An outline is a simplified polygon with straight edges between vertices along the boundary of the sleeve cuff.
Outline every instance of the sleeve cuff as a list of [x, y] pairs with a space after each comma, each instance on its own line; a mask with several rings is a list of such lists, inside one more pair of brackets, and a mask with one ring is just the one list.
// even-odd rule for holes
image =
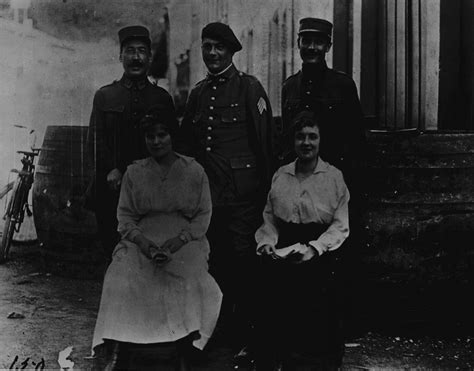
[[312, 240], [314, 241], [310, 241], [308, 244], [312, 247], [317, 251], [319, 256], [321, 256], [325, 251], [321, 245], [319, 244], [317, 240]]
[[137, 227], [130, 229], [127, 231], [120, 231], [119, 229], [119, 232], [122, 236], [123, 239], [126, 239], [133, 242], [134, 238], [142, 233], [141, 229]]

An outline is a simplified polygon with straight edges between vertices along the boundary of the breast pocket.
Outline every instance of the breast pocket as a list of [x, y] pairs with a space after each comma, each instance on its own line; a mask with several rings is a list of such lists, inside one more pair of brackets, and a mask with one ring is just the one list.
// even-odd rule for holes
[[292, 116], [296, 115], [297, 111], [298, 113], [301, 107], [301, 100], [296, 98], [292, 98], [290, 99], [286, 99], [286, 101], [284, 103], [283, 109], [284, 109], [286, 113], [290, 114]]
[[317, 98], [316, 102], [317, 106], [322, 113], [328, 115], [333, 115], [331, 116], [338, 115], [340, 112], [342, 107], [342, 103], [341, 99], [337, 98]]
[[234, 183], [237, 194], [239, 197], [248, 199], [253, 196], [255, 196], [260, 184], [256, 161], [255, 157], [238, 157], [236, 158], [231, 158], [230, 163], [232, 170]]
[[221, 116], [221, 120], [222, 122], [227, 124], [234, 123], [241, 123], [246, 121], [246, 112], [245, 108], [239, 105], [235, 106], [236, 105], [229, 107], [222, 110]]
[[113, 107], [107, 107], [103, 109], [105, 120], [105, 129], [109, 131], [116, 132], [117, 132], [119, 126], [123, 119], [124, 111], [125, 110], [124, 106], [115, 106]]

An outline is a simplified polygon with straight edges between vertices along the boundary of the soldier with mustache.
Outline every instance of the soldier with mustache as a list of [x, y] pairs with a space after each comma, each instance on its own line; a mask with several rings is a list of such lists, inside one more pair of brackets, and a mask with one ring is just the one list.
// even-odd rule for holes
[[144, 140], [139, 130], [139, 123], [147, 111], [156, 106], [161, 106], [170, 111], [174, 110], [174, 106], [171, 96], [166, 90], [151, 83], [146, 76], [152, 59], [150, 32], [146, 27], [139, 25], [125, 27], [119, 30], [120, 53], [119, 59], [123, 66], [124, 72], [122, 78], [102, 87], [95, 93], [89, 127], [88, 138], [88, 145], [89, 153], [94, 162], [95, 168], [94, 184], [90, 188], [89, 201], [96, 214], [99, 235], [105, 255], [110, 258], [112, 250], [117, 244], [119, 237], [117, 230], [117, 206], [122, 177], [128, 165], [134, 161], [147, 156]]
[[[347, 174], [351, 167], [351, 161], [358, 156], [363, 147], [364, 138], [365, 134], [362, 121], [362, 112], [356, 86], [352, 78], [346, 74], [327, 67], [325, 56], [329, 51], [331, 47], [332, 24], [327, 20], [315, 18], [302, 18], [300, 22], [297, 42], [302, 62], [302, 69], [287, 79], [283, 84], [281, 98], [283, 133], [287, 133], [293, 118], [301, 111], [308, 110], [315, 112], [321, 124], [321, 135], [324, 139], [320, 152], [321, 157]], [[281, 163], [287, 163], [296, 158], [291, 143], [282, 142], [280, 148], [279, 159]]]

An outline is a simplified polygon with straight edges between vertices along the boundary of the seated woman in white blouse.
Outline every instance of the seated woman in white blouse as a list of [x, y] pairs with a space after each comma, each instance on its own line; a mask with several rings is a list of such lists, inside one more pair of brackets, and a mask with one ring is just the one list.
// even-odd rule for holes
[[319, 158], [320, 130], [313, 113], [304, 111], [294, 118], [294, 142], [297, 159], [290, 164], [280, 167], [273, 177], [271, 188], [263, 214], [264, 224], [256, 231], [257, 254], [262, 255], [263, 270], [258, 284], [260, 295], [258, 330], [260, 347], [257, 357], [258, 370], [275, 370], [278, 364], [283, 364], [283, 370], [294, 370], [301, 366], [308, 366], [312, 369], [337, 369], [341, 364], [344, 344], [342, 340], [340, 306], [334, 263], [335, 252], [349, 235], [348, 209], [349, 193], [340, 170]]
[[141, 120], [140, 126], [150, 156], [129, 166], [123, 178], [117, 214], [118, 220], [118, 229], [122, 236], [113, 253], [113, 258], [104, 279], [101, 301], [92, 344], [94, 351], [111, 349], [105, 370], [128, 368], [130, 350], [142, 346], [155, 346], [172, 345], [178, 350], [177, 370], [190, 370], [189, 353], [192, 346], [201, 350], [208, 342], [216, 325], [222, 298], [220, 289], [208, 270], [209, 245], [205, 235], [210, 221], [212, 209], [208, 179], [202, 167], [193, 159], [173, 151], [173, 139], [178, 129], [174, 113], [164, 108], [157, 107]]

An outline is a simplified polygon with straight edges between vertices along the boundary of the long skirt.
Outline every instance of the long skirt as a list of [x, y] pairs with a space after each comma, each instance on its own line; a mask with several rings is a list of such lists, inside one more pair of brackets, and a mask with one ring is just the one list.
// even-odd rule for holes
[[[303, 369], [335, 369], [340, 366], [344, 349], [342, 319], [342, 305], [341, 284], [337, 270], [337, 252], [331, 252], [304, 262], [296, 264], [283, 260], [275, 260], [267, 256], [262, 257], [261, 270], [258, 281], [259, 298], [258, 333], [259, 341], [258, 358], [260, 365], [267, 365], [271, 370], [271, 365], [279, 361], [287, 365], [288, 369], [296, 370]], [[291, 231], [292, 240], [286, 240], [285, 244], [295, 243], [294, 239], [304, 242], [318, 237], [324, 227], [311, 237], [305, 238], [306, 230], [317, 231], [313, 226], [293, 226], [289, 228], [283, 228], [284, 232]]]
[[222, 299], [222, 294], [216, 282], [207, 271], [207, 261], [209, 249], [207, 240], [193, 241], [186, 244], [172, 256], [172, 260], [163, 265], [158, 265], [144, 256], [139, 250], [138, 246], [123, 239], [114, 250], [113, 259], [105, 275], [100, 306], [93, 338], [93, 349], [107, 340], [113, 340], [130, 343], [145, 344], [172, 342], [185, 337], [193, 333], [197, 335], [192, 344], [199, 349], [203, 349], [211, 336], [216, 325]]

